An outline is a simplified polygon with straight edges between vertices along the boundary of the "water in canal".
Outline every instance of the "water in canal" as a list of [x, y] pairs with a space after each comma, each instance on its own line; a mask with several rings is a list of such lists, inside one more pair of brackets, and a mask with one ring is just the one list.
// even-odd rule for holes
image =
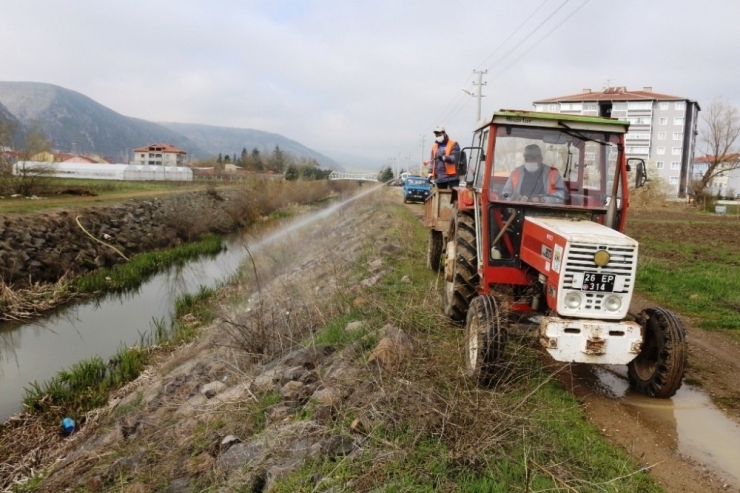
[[139, 342], [141, 335], [153, 331], [153, 320], [163, 320], [169, 328], [176, 299], [183, 294], [197, 292], [201, 286], [213, 287], [233, 274], [247, 255], [244, 245], [248, 243], [252, 254], [289, 234], [330, 215], [348, 203], [377, 190], [377, 187], [369, 187], [361, 193], [316, 212], [301, 216], [261, 235], [250, 233], [226, 238], [224, 252], [210, 258], [204, 257], [181, 266], [175, 266], [149, 279], [136, 290], [125, 294], [112, 294], [76, 304], [47, 317], [24, 325], [0, 327], [0, 423], [11, 415], [20, 411], [24, 389], [32, 381], [43, 382], [77, 362], [98, 355], [105, 360], [114, 355], [122, 345], [130, 346]]

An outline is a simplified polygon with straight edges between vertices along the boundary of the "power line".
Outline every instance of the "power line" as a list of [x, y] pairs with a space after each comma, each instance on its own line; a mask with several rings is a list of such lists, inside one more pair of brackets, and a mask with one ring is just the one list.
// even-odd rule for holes
[[583, 4], [582, 4], [556, 25], [541, 38], [532, 45], [526, 50], [522, 53], [510, 64], [505, 68], [497, 73], [497, 75], [490, 80], [493, 81], [497, 79], [513, 66], [522, 58], [536, 47], [563, 24], [571, 18], [587, 4], [591, 0], [585, 0]]
[[504, 46], [524, 25], [550, 0], [545, 0], [514, 30], [490, 55], [484, 59], [478, 67], [480, 67], [484, 64]]
[[[558, 12], [568, 3], [572, 0], [564, 0], [564, 2], [532, 30], [526, 35], [525, 39], [527, 39], [534, 34]], [[515, 48], [507, 52], [504, 56], [500, 58], [489, 67], [488, 66], [487, 70], [491, 70], [497, 65], [514, 53], [521, 45], [521, 44]]]
[[[445, 108], [440, 115], [429, 128], [432, 128], [439, 123], [452, 118], [458, 114], [461, 109], [465, 106], [465, 99], [459, 92]], [[545, 0], [533, 11], [532, 11], [526, 19], [485, 59], [481, 63], [478, 67], [482, 66], [487, 61], [501, 49], [549, 0]], [[469, 75], [460, 86], [463, 87], [469, 82], [471, 77]], [[451, 117], [447, 115], [453, 115]]]

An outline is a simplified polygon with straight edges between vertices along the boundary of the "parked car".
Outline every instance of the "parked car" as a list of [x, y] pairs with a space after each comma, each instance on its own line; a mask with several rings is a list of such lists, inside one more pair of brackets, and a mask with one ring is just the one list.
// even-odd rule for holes
[[404, 203], [413, 202], [424, 202], [431, 193], [432, 185], [429, 179], [421, 176], [411, 175], [406, 178], [404, 185]]

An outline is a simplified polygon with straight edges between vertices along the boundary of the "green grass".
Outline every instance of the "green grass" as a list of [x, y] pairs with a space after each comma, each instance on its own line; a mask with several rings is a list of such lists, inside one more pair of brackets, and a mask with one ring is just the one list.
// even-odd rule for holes
[[65, 416], [70, 416], [78, 420], [82, 419], [87, 411], [103, 405], [108, 401], [109, 392], [136, 378], [144, 368], [148, 360], [148, 354], [146, 350], [134, 347], [121, 349], [110, 361], [105, 362], [98, 356], [74, 364], [68, 369], [60, 371], [56, 376], [41, 384], [35, 381], [26, 389], [23, 404], [27, 412], [45, 414], [49, 417], [60, 419]]
[[703, 328], [712, 329], [740, 329], [740, 281], [737, 276], [737, 266], [733, 269], [726, 265], [698, 261], [688, 262], [680, 266], [657, 259], [644, 259], [638, 267], [637, 284], [638, 289], [656, 301], [682, 313], [698, 318], [698, 325]]
[[171, 249], [142, 253], [131, 258], [129, 262], [112, 267], [100, 269], [76, 278], [72, 285], [72, 289], [77, 292], [86, 294], [123, 291], [135, 288], [151, 276], [174, 264], [182, 264], [201, 255], [216, 255], [224, 249], [221, 238], [215, 235], [208, 235], [201, 240]]
[[[636, 289], [663, 306], [677, 312], [697, 319], [697, 326], [708, 329], [740, 329], [740, 280], [738, 276], [738, 265], [737, 246], [718, 237], [702, 234], [704, 223], [697, 214], [693, 217], [666, 221], [651, 219], [638, 219], [631, 228], [635, 237], [640, 241], [640, 257], [637, 272]], [[687, 234], [683, 241], [674, 241], [649, 233], [652, 224], [668, 222]], [[722, 221], [723, 227], [740, 226]]]
[[[441, 316], [441, 283], [435, 274], [425, 267], [427, 232], [405, 208], [397, 207], [391, 214], [403, 218], [401, 227], [389, 229], [405, 248], [382, 257], [388, 265], [387, 273], [377, 285], [365, 291], [362, 296], [371, 300], [368, 307], [337, 316], [318, 333], [316, 341], [342, 348], [356, 339], [344, 330], [348, 322], [363, 320], [376, 329], [389, 322], [402, 329], [417, 341], [413, 363], [400, 375], [384, 375], [384, 391], [389, 400], [373, 406], [376, 411], [375, 427], [363, 442], [361, 455], [351, 460], [314, 460], [278, 484], [275, 491], [361, 491], [416, 492], [453, 491], [474, 492], [557, 491], [567, 485], [576, 491], [657, 492], [661, 490], [636, 461], [605, 439], [587, 419], [577, 400], [554, 379], [532, 350], [513, 349], [510, 355], [513, 371], [510, 379], [491, 390], [478, 388], [460, 375], [462, 328], [452, 325]], [[345, 408], [334, 424], [333, 433], [345, 433], [357, 411]], [[406, 388], [415, 389], [426, 396], [421, 411], [412, 412]], [[431, 407], [444, 411], [446, 419], [426, 423], [424, 409]], [[368, 244], [363, 265], [378, 256], [374, 245]], [[360, 280], [369, 274], [361, 267], [354, 273]], [[409, 387], [394, 388], [398, 381], [410, 382]], [[412, 279], [411, 283], [400, 281], [406, 274]]]

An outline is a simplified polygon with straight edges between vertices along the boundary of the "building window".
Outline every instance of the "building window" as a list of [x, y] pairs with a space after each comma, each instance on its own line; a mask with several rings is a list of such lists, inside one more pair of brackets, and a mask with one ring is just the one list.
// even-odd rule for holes
[[667, 125], [667, 117], [660, 117], [659, 120], [659, 125]]
[[683, 139], [683, 133], [681, 132], [674, 132], [673, 135], [673, 140], [677, 140], [682, 141]]
[[558, 110], [558, 104], [550, 104], [548, 109], [552, 112], [557, 112]]
[[627, 133], [626, 136], [627, 139], [640, 140], [649, 140], [651, 134], [647, 133], [642, 133], [634, 132], [632, 133]]
[[627, 103], [621, 102], [623, 103], [613, 103], [612, 107], [612, 111], [617, 110], [627, 110]]
[[685, 102], [681, 101], [675, 103], [675, 110], [684, 110], [685, 108]]
[[684, 124], [684, 118], [682, 117], [675, 117], [673, 121], [674, 125], [679, 125], [683, 126]]
[[546, 106], [542, 104], [536, 104], [535, 107], [535, 111], [542, 112], [544, 112], [546, 108]]
[[656, 164], [656, 169], [664, 169], [664, 162], [662, 161], [657, 161]]
[[635, 125], [650, 125], [651, 123], [651, 118], [649, 117], [630, 117], [626, 119], [632, 124]]
[[652, 102], [650, 101], [637, 101], [635, 102], [629, 102], [628, 105], [628, 109], [633, 110], [648, 110], [652, 108]]
[[659, 132], [658, 135], [658, 139], [661, 140], [665, 140], [666, 138], [666, 133], [664, 132]]
[[669, 103], [667, 102], [663, 102], [659, 103], [659, 109], [662, 110], [668, 110], [669, 106]]
[[582, 109], [582, 103], [561, 103], [560, 106], [560, 111], [581, 111]]
[[681, 163], [679, 162], [671, 162], [671, 169], [674, 170], [679, 170], [681, 166]]
[[659, 155], [664, 155], [665, 153], [665, 147], [659, 146], [661, 147], [657, 147], [656, 153]]
[[628, 154], [649, 154], [649, 149], [648, 147], [640, 146], [629, 146], [625, 148], [625, 152]]
[[673, 147], [672, 150], [672, 155], [681, 155], [682, 153], [682, 148], [680, 147]]
[[589, 111], [594, 110], [598, 110], [598, 103], [588, 102], [587, 103], [583, 103], [583, 110], [587, 110]]
[[679, 183], [679, 177], [677, 176], [671, 176], [670, 179], [670, 184], [673, 185], [678, 185]]

